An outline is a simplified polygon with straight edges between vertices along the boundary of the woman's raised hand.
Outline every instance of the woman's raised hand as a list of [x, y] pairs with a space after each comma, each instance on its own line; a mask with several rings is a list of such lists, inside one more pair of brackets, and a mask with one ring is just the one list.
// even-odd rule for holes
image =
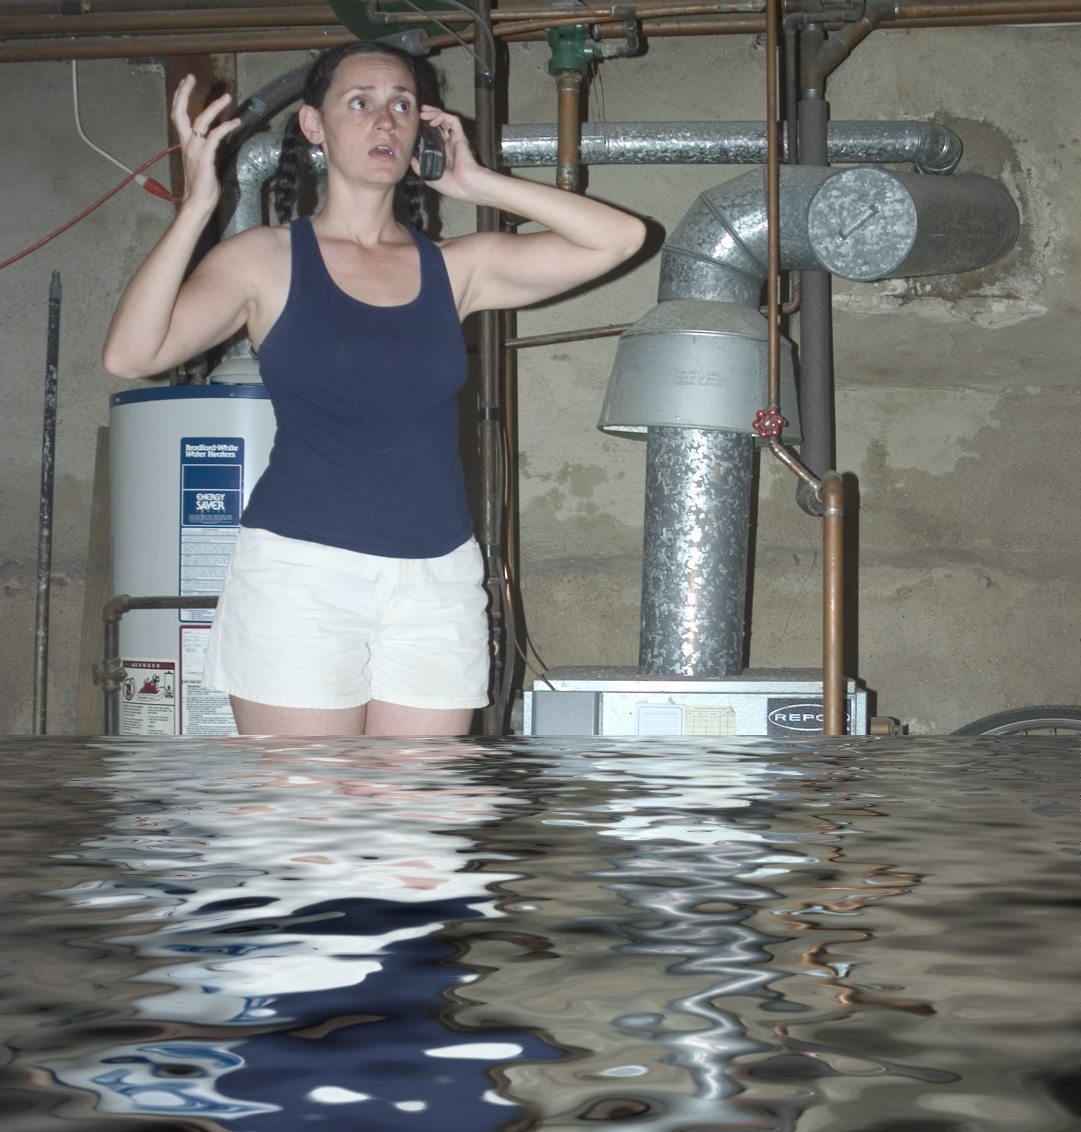
[[171, 111], [171, 118], [179, 138], [183, 160], [185, 184], [183, 200], [201, 203], [206, 207], [214, 207], [220, 196], [220, 187], [215, 164], [220, 141], [240, 125], [240, 118], [233, 118], [214, 124], [215, 120], [228, 104], [231, 96], [226, 92], [210, 103], [192, 119], [189, 113], [189, 101], [196, 79], [189, 73], [178, 85], [174, 93]]
[[[484, 176], [489, 172], [477, 162], [460, 120], [457, 116], [435, 106], [421, 105], [419, 112], [420, 119], [435, 128], [442, 137], [446, 154], [446, 162], [443, 176], [430, 183], [437, 191], [453, 199], [476, 203], [479, 186], [475, 184], [477, 172]], [[415, 157], [411, 163], [415, 172], [418, 167]]]

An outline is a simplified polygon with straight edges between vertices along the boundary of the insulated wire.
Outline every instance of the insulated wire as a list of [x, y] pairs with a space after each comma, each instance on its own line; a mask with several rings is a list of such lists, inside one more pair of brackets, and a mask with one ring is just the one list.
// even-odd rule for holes
[[[432, 14], [412, 0], [403, 0], [406, 6], [418, 12], [429, 16], [434, 24], [443, 29], [445, 33], [454, 39], [472, 55], [476, 62], [483, 67], [484, 63], [475, 49], [464, 39], [445, 23], [437, 19]], [[473, 17], [475, 26], [479, 26], [484, 32], [489, 41], [494, 68], [497, 52], [494, 34], [488, 21], [481, 19], [476, 11], [467, 4], [454, 0], [444, 0], [447, 4], [464, 12]]]
[[[510, 628], [509, 638], [517, 655], [527, 670], [546, 684], [550, 690], [556, 691], [547, 675], [548, 665], [540, 655], [525, 624], [520, 627], [515, 611], [515, 595], [520, 592], [518, 580], [511, 568], [510, 546], [502, 548], [502, 582], [506, 615]], [[508, 470], [511, 464], [511, 438], [505, 425], [500, 429], [501, 443], [499, 454], [502, 504], [505, 516], [511, 513], [510, 485]], [[539, 671], [530, 661], [530, 652], [541, 667]], [[500, 705], [505, 714], [509, 702]], [[508, 525], [504, 520], [503, 531], [507, 531]], [[509, 695], [500, 697], [509, 701]]]
[[81, 122], [78, 81], [78, 61], [72, 58], [71, 65], [74, 122], [80, 138], [98, 154], [133, 176], [134, 180], [151, 194], [174, 203], [178, 203], [178, 198], [174, 196], [160, 183], [132, 169], [89, 139], [85, 133]]
[[138, 176], [141, 172], [179, 148], [179, 144], [174, 144], [147, 160], [110, 190], [74, 217], [26, 249], [0, 262], [0, 271], [35, 251], [73, 226], [103, 204]]

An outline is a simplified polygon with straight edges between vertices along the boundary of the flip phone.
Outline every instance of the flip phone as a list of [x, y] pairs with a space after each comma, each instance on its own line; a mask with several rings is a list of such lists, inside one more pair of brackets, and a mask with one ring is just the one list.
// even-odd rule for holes
[[425, 122], [420, 122], [414, 153], [418, 160], [420, 177], [427, 181], [437, 180], [443, 175], [445, 168], [445, 151], [442, 136], [436, 128]]

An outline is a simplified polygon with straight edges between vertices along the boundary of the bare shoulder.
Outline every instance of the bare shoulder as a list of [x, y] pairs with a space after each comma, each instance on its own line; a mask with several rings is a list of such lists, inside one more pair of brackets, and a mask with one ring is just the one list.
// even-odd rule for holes
[[238, 303], [242, 310], [249, 336], [254, 344], [259, 345], [284, 308], [289, 290], [291, 267], [289, 232], [287, 227], [261, 227], [246, 230], [216, 244], [200, 262], [190, 281], [198, 289], [221, 300]]
[[491, 243], [514, 238], [508, 233], [473, 232], [435, 241], [448, 261], [464, 259], [472, 257]]
[[257, 282], [268, 278], [287, 273], [289, 265], [289, 228], [260, 226], [251, 228], [223, 240], [212, 249], [202, 261], [211, 269], [228, 272]]

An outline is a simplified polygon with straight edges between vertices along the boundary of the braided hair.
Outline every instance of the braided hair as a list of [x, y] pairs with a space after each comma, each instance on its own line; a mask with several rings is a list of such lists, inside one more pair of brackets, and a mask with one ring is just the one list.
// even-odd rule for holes
[[[321, 106], [338, 67], [343, 60], [354, 55], [378, 55], [400, 61], [412, 77], [420, 95], [420, 85], [427, 85], [429, 76], [418, 74], [417, 62], [413, 56], [391, 45], [377, 42], [354, 41], [322, 52], [315, 60], [307, 75], [302, 94], [302, 102], [317, 109]], [[300, 129], [298, 113], [294, 113], [289, 120], [283, 134], [278, 166], [269, 183], [270, 200], [278, 223], [283, 224], [290, 220], [296, 206], [298, 180], [306, 165], [305, 156], [311, 149], [311, 144]], [[419, 231], [423, 230], [424, 220], [421, 204], [423, 193], [423, 181], [410, 169], [400, 184], [410, 226]]]

